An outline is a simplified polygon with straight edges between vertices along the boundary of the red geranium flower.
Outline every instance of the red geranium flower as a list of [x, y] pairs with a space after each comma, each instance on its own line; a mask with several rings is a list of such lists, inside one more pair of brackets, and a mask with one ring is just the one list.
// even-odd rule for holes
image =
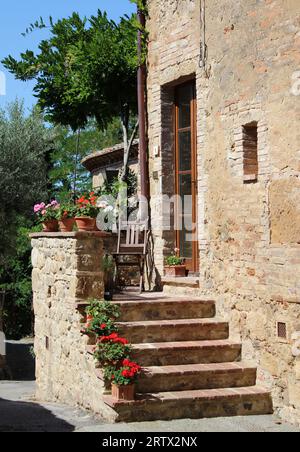
[[129, 371], [127, 370], [123, 370], [122, 372], [122, 376], [126, 378], [131, 378], [131, 375]]
[[124, 359], [122, 364], [123, 364], [124, 367], [129, 367], [130, 363], [131, 362], [127, 359]]

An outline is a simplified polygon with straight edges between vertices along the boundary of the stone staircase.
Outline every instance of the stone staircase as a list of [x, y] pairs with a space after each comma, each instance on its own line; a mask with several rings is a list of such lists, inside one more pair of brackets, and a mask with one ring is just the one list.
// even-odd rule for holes
[[144, 421], [227, 416], [268, 414], [272, 413], [272, 402], [270, 393], [262, 388], [256, 386], [257, 370], [253, 365], [241, 361], [242, 344], [229, 340], [229, 324], [215, 318], [215, 302], [195, 299], [179, 298], [167, 298], [163, 296], [130, 296], [126, 295], [115, 302], [121, 306], [122, 312], [121, 332], [134, 346], [134, 357], [146, 370], [137, 383], [137, 399], [131, 402], [118, 402], [109, 395], [104, 396], [104, 401], [116, 414], [116, 421], [123, 422]]

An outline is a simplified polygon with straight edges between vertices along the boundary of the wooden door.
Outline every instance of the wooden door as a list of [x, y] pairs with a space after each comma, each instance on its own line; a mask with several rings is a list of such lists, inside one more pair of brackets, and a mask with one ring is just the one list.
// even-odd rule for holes
[[176, 87], [175, 94], [175, 182], [176, 194], [180, 200], [176, 209], [177, 226], [181, 229], [176, 231], [176, 245], [180, 252], [180, 256], [186, 259], [187, 268], [192, 272], [199, 272], [197, 230], [197, 151], [196, 146], [197, 142], [196, 135], [196, 107], [195, 84], [193, 81]]

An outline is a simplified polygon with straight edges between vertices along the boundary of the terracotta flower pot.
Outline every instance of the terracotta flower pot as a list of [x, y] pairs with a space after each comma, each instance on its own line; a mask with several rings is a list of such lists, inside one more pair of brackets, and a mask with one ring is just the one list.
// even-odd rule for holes
[[76, 218], [75, 217], [76, 224], [78, 228], [79, 231], [95, 231], [96, 229], [96, 219], [94, 218], [83, 217], [79, 218], [80, 217]]
[[56, 220], [49, 220], [51, 221], [44, 222], [43, 225], [43, 232], [57, 232], [58, 230], [58, 221]]
[[72, 232], [75, 223], [75, 219], [73, 218], [66, 218], [59, 221], [59, 227], [61, 232]]
[[165, 272], [166, 276], [175, 277], [186, 277], [187, 275], [186, 265], [178, 265], [176, 266], [166, 266], [165, 268]]
[[135, 386], [134, 384], [122, 386], [118, 386], [114, 384], [112, 384], [112, 395], [113, 399], [121, 401], [123, 400], [126, 401], [131, 401], [135, 400]]

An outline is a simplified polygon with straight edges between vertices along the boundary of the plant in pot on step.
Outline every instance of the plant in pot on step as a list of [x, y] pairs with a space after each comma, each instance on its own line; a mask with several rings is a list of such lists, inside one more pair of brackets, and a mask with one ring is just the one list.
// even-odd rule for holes
[[75, 224], [75, 217], [76, 209], [74, 204], [70, 202], [66, 202], [66, 203], [61, 204], [58, 210], [57, 211], [57, 218], [59, 226], [61, 232], [67, 233], [68, 232], [72, 232]]
[[180, 257], [176, 254], [176, 249], [174, 254], [166, 258], [165, 273], [166, 276], [175, 277], [186, 277], [187, 275], [187, 271], [185, 263], [185, 259]]
[[96, 231], [96, 218], [99, 212], [97, 205], [97, 198], [94, 192], [92, 192], [87, 195], [81, 196], [76, 202], [75, 220], [79, 231]]
[[36, 204], [34, 207], [34, 212], [37, 216], [39, 224], [40, 222], [43, 226], [43, 232], [57, 232], [58, 230], [57, 212], [60, 207], [59, 203], [55, 199], [47, 205], [44, 203]]
[[132, 351], [132, 347], [130, 346], [128, 341], [124, 338], [119, 336], [118, 332], [105, 336], [99, 337], [95, 349], [94, 356], [100, 366], [100, 367], [104, 368], [116, 366], [124, 359], [129, 359], [130, 355]]
[[126, 358], [119, 362], [116, 366], [108, 367], [105, 370], [104, 375], [106, 380], [110, 380], [112, 385], [112, 396], [115, 400], [122, 401], [122, 400], [129, 401], [135, 400], [135, 383], [137, 378], [141, 372], [141, 367], [137, 363], [133, 362]]
[[106, 301], [94, 300], [89, 300], [89, 305], [85, 312], [86, 312], [86, 323], [82, 329], [82, 333], [94, 338], [99, 337], [108, 336], [117, 331], [116, 321], [120, 316], [120, 309], [118, 305]]

